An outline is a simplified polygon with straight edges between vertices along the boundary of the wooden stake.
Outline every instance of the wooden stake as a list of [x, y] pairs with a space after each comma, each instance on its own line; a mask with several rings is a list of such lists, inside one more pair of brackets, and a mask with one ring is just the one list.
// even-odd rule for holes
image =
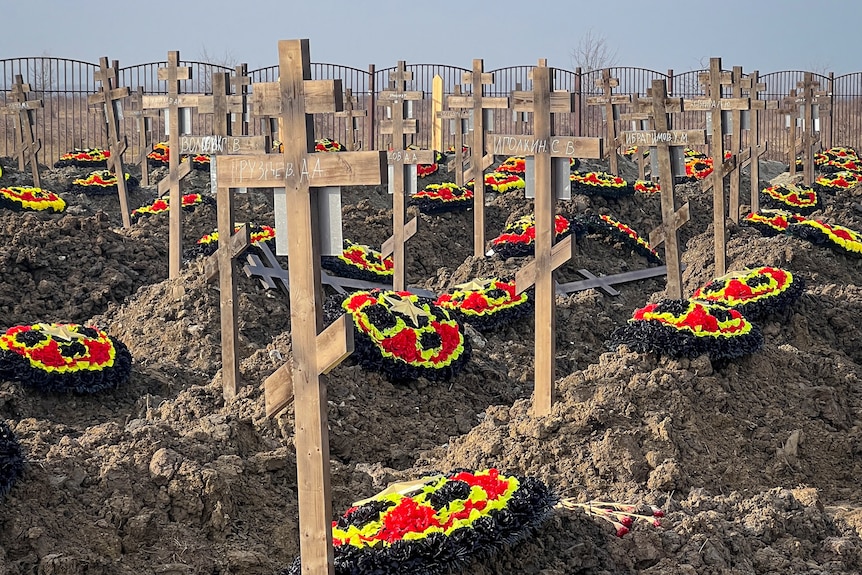
[[588, 105], [599, 105], [603, 106], [606, 128], [605, 141], [609, 143], [605, 150], [609, 158], [609, 172], [615, 175], [619, 175], [619, 161], [617, 152], [619, 145], [616, 123], [619, 105], [630, 103], [632, 99], [630, 95], [612, 95], [613, 88], [618, 87], [619, 83], [618, 78], [611, 78], [609, 69], [602, 69], [602, 78], [596, 80], [596, 86], [603, 90], [604, 96], [588, 97], [586, 101]]

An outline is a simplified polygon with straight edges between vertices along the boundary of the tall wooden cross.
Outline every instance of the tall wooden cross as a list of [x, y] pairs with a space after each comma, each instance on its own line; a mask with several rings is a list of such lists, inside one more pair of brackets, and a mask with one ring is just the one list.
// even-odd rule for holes
[[612, 89], [619, 86], [619, 79], [610, 77], [610, 69], [602, 69], [602, 78], [596, 79], [596, 86], [603, 90], [603, 95], [587, 97], [586, 101], [587, 105], [601, 106], [606, 126], [605, 139], [608, 144], [605, 150], [609, 157], [609, 169], [612, 174], [619, 175], [619, 164], [617, 152], [619, 145], [616, 122], [619, 112], [619, 105], [631, 103], [632, 99], [631, 95], [613, 95]]
[[340, 112], [336, 112], [335, 116], [341, 118], [345, 118], [347, 126], [347, 137], [345, 145], [348, 151], [356, 151], [360, 149], [359, 128], [359, 118], [364, 118], [367, 114], [366, 110], [356, 108], [358, 101], [350, 89], [344, 89], [344, 109]]
[[[648, 100], [642, 100], [637, 93], [631, 95], [631, 106], [634, 111], [620, 113], [620, 119], [624, 121], [629, 121], [631, 126], [630, 131], [638, 131], [649, 130], [653, 129], [652, 116], [650, 112], [651, 107]], [[646, 178], [646, 160], [648, 147], [640, 146], [636, 146], [636, 159], [638, 166], [638, 178], [642, 180]], [[651, 89], [648, 89], [648, 97], [651, 93]]]
[[[455, 182], [457, 186], [461, 187], [465, 185], [464, 168], [464, 151], [465, 121], [469, 120], [470, 112], [464, 109], [448, 109], [437, 112], [437, 117], [441, 120], [449, 120], [454, 141], [454, 158], [447, 165], [447, 170], [455, 173]], [[461, 96], [461, 86], [455, 86], [451, 97], [458, 98]]]
[[407, 207], [406, 194], [416, 192], [415, 183], [417, 164], [434, 164], [435, 156], [434, 151], [407, 149], [406, 135], [418, 133], [418, 123], [416, 119], [408, 117], [408, 102], [422, 100], [425, 94], [421, 91], [407, 91], [407, 83], [412, 81], [412, 72], [405, 70], [405, 61], [399, 61], [395, 71], [389, 77], [391, 88], [380, 93], [379, 103], [388, 107], [391, 112], [391, 118], [381, 122], [380, 134], [391, 134], [392, 141], [388, 155], [390, 174], [390, 191], [393, 195], [393, 236], [381, 250], [382, 257], [387, 257], [391, 252], [393, 259], [393, 290], [400, 291], [406, 289], [406, 242], [415, 231], [418, 220], [414, 219], [408, 225], [406, 221]]
[[[748, 131], [748, 153], [750, 164], [749, 170], [750, 178], [750, 201], [751, 213], [759, 212], [760, 170], [760, 157], [768, 150], [768, 142], [760, 142], [759, 119], [759, 111], [769, 109], [778, 109], [778, 102], [774, 100], [760, 100], [758, 94], [766, 91], [766, 84], [759, 81], [759, 71], [754, 71], [741, 78], [742, 91], [741, 95], [746, 95], [750, 100]], [[744, 162], [740, 162], [738, 166], [743, 167]], [[733, 205], [730, 214], [734, 213]]]
[[[247, 106], [247, 89], [251, 82], [250, 78], [247, 74], [247, 64], [243, 63], [236, 66], [234, 73], [230, 78], [230, 83], [233, 87], [233, 94], [235, 98], [232, 111], [233, 115], [232, 129], [230, 133], [233, 135], [248, 135]], [[237, 107], [240, 111], [235, 111]]]
[[802, 123], [801, 146], [803, 169], [803, 183], [810, 186], [814, 179], [814, 148], [820, 142], [818, 125], [820, 113], [831, 108], [827, 91], [817, 90], [820, 84], [814, 80], [812, 73], [806, 71], [802, 81], [797, 83], [797, 89], [790, 92], [790, 96], [783, 101], [782, 110], [788, 114], [790, 119], [790, 176], [796, 176], [796, 156], [798, 148], [796, 118], [800, 119]]
[[654, 248], [664, 243], [665, 263], [667, 267], [667, 279], [666, 296], [671, 299], [683, 299], [683, 293], [678, 229], [689, 220], [689, 203], [685, 204], [677, 210], [674, 189], [675, 178], [679, 175], [677, 171], [684, 166], [683, 162], [671, 162], [671, 148], [706, 144], [705, 132], [701, 130], [670, 130], [669, 113], [681, 111], [682, 101], [678, 98], [667, 98], [667, 80], [653, 80], [650, 95], [647, 99], [639, 99], [637, 103], [641, 112], [646, 112], [653, 122], [654, 130], [627, 131], [622, 134], [623, 143], [628, 146], [635, 145], [640, 149], [649, 147], [651, 157], [657, 163], [661, 198], [662, 224], [649, 233], [649, 244]]
[[129, 96], [130, 92], [129, 87], [118, 87], [119, 66], [117, 61], [113, 61], [113, 66], [108, 67], [108, 57], [101, 57], [100, 62], [100, 68], [95, 80], [101, 84], [97, 93], [88, 96], [88, 105], [98, 105], [103, 111], [107, 129], [109, 156], [107, 162], [107, 168], [116, 176], [121, 215], [124, 228], [129, 228], [131, 224], [125, 173], [122, 157], [127, 148], [127, 141], [125, 136], [120, 134], [121, 101]]
[[[715, 278], [726, 274], [726, 221], [728, 209], [724, 183], [724, 177], [737, 168], [737, 156], [734, 152], [728, 160], [724, 160], [724, 136], [727, 131], [724, 121], [723, 112], [730, 110], [748, 110], [751, 102], [748, 98], [722, 98], [722, 86], [732, 84], [732, 73], [722, 71], [720, 58], [710, 58], [710, 72], [700, 77], [707, 92], [707, 97], [683, 99], [684, 110], [706, 110], [710, 112], [707, 127], [711, 128], [710, 149], [713, 165], [713, 172], [702, 184], [703, 192], [713, 189], [713, 209], [715, 264]], [[731, 128], [737, 133], [739, 129], [738, 124]], [[738, 207], [738, 195], [735, 203]], [[733, 219], [739, 219], [737, 214]]]
[[484, 96], [484, 87], [494, 84], [494, 74], [484, 72], [484, 64], [482, 59], [473, 59], [472, 71], [462, 73], [461, 84], [472, 86], [472, 94], [463, 96], [451, 96], [447, 98], [448, 107], [453, 110], [467, 109], [472, 111], [473, 134], [470, 149], [470, 167], [464, 178], [474, 180], [473, 190], [474, 194], [473, 208], [474, 216], [474, 257], [481, 258], [485, 256], [485, 199], [484, 172], [493, 162], [493, 154], [485, 154], [486, 136], [484, 110], [508, 109], [510, 100], [506, 97], [492, 97]]
[[[537, 415], [549, 415], [555, 399], [555, 372], [556, 350], [555, 317], [556, 313], [555, 298], [556, 292], [553, 272], [572, 257], [575, 247], [573, 235], [555, 245], [556, 190], [563, 189], [561, 182], [555, 182], [552, 166], [556, 158], [567, 166], [569, 157], [598, 158], [602, 156], [602, 139], [553, 135], [552, 113], [570, 113], [573, 107], [571, 92], [553, 91], [553, 78], [545, 60], [541, 60], [532, 71], [533, 90], [529, 92], [517, 92], [512, 95], [517, 111], [531, 111], [533, 116], [533, 135], [491, 135], [484, 150], [491, 154], [533, 156], [534, 166], [535, 259], [515, 274], [516, 290], [519, 294], [535, 285], [535, 335], [534, 368], [535, 385], [533, 411]], [[568, 170], [565, 170], [564, 178], [568, 184]]]
[[[386, 180], [386, 154], [381, 152], [314, 153], [313, 113], [341, 111], [343, 100], [340, 80], [312, 81], [308, 40], [284, 40], [279, 42], [279, 89], [277, 94], [280, 118], [285, 130], [283, 154], [227, 156], [216, 164], [218, 187], [225, 189], [243, 187], [285, 188], [288, 204], [290, 297], [292, 364], [285, 364], [265, 381], [266, 413], [271, 416], [281, 412], [295, 396], [295, 437], [300, 524], [300, 547], [303, 573], [319, 575], [335, 573], [331, 537], [331, 498], [326, 388], [324, 374], [338, 365], [352, 350], [353, 325], [345, 315], [324, 330], [321, 306], [323, 295], [320, 279], [320, 258], [317, 191], [324, 186], [377, 185]], [[227, 245], [233, 232], [233, 222], [226, 216], [219, 221], [219, 249]]]
[[132, 101], [134, 109], [125, 111], [125, 115], [134, 118], [138, 135], [138, 154], [134, 162], [140, 166], [141, 176], [140, 182], [142, 186], [147, 187], [150, 185], [149, 180], [149, 172], [147, 158], [152, 142], [152, 133], [151, 120], [158, 117], [158, 111], [154, 110], [146, 110], [143, 108], [144, 96], [144, 89], [140, 85], [132, 96]]
[[41, 188], [37, 154], [41, 147], [41, 141], [34, 136], [34, 111], [43, 107], [42, 99], [27, 99], [31, 89], [29, 84], [25, 84], [21, 74], [16, 74], [14, 83], [10, 92], [11, 101], [4, 108], [0, 108], [0, 113], [7, 115], [16, 115], [17, 119], [15, 123], [16, 141], [15, 152], [18, 158], [19, 171], [23, 171], [29, 161], [34, 187]]

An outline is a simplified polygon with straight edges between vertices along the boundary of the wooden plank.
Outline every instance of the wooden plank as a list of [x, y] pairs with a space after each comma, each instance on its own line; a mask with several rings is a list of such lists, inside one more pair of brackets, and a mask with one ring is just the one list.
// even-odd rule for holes
[[435, 164], [436, 156], [434, 150], [406, 149], [404, 150], [395, 150], [387, 152], [387, 163], [401, 165], [407, 164], [411, 165], [420, 164]]
[[[571, 113], [574, 107], [574, 94], [566, 92], [554, 92], [550, 94], [550, 104], [552, 113]], [[526, 91], [512, 91], [512, 110], [518, 112], [518, 111], [525, 112], [533, 111], [534, 107], [534, 93]]]
[[[342, 82], [338, 80], [308, 80], [303, 96], [307, 113], [311, 114], [343, 111], [343, 101]], [[256, 116], [267, 116], [272, 117], [279, 116], [282, 111], [282, 100], [278, 97], [280, 90], [278, 82], [261, 82], [252, 84], [252, 91], [250, 97], [250, 103], [251, 113]]]
[[[403, 134], [414, 134], [418, 133], [418, 121], [414, 118], [403, 118], [401, 128]], [[384, 119], [379, 121], [379, 129], [381, 134], [388, 135], [393, 135], [395, 122], [391, 119]]]
[[382, 167], [385, 172], [386, 156], [383, 152], [369, 155], [369, 152], [341, 152], [337, 153], [311, 153], [301, 157], [298, 164], [288, 163], [281, 154], [263, 154], [239, 156], [224, 156], [218, 166], [218, 178], [231, 183], [231, 187], [244, 187], [269, 188], [289, 186], [306, 182], [315, 187], [335, 186], [376, 185], [383, 183], [380, 173]]
[[[509, 109], [509, 98], [505, 97], [492, 97], [482, 96], [481, 99], [483, 109]], [[473, 108], [473, 95], [455, 96], [448, 96], [447, 105], [454, 110], [459, 108], [468, 109]], [[461, 82], [467, 84], [465, 80]], [[469, 73], [465, 72], [465, 75]]]
[[272, 374], [265, 379], [264, 384], [265, 410], [267, 417], [273, 417], [285, 409], [294, 402], [294, 391], [292, 373], [292, 365], [289, 363], [281, 366]]
[[486, 139], [485, 152], [496, 155], [531, 155], [549, 152], [550, 157], [569, 157], [594, 158], [602, 156], [603, 146], [601, 139], [588, 137], [556, 136], [551, 136], [545, 139], [532, 135], [502, 135], [492, 134]]
[[209, 136], [181, 135], [179, 139], [179, 154], [184, 155], [194, 155], [198, 154], [215, 155], [227, 154], [232, 155], [263, 153], [267, 152], [267, 136], [243, 136], [215, 135]]
[[[181, 180], [190, 174], [192, 169], [191, 162], [187, 161], [179, 164], [177, 170], [177, 180]], [[158, 182], [157, 186], [160, 196], [170, 192], [172, 183], [170, 177], [164, 178]]]
[[[574, 256], [576, 249], [574, 236], [568, 236], [553, 246], [551, 257], [551, 269], [557, 269], [570, 260]], [[515, 283], [516, 294], [521, 294], [535, 284], [537, 275], [536, 260], [532, 260], [523, 266], [516, 272]]]
[[[251, 244], [248, 226], [244, 225], [239, 228], [241, 229], [231, 233], [227, 246], [227, 251], [230, 255], [231, 260], [234, 260], [242, 254]], [[219, 250], [204, 261], [202, 272], [205, 279], [210, 282], [216, 279], [219, 274]], [[247, 228], [244, 232], [242, 228]]]
[[240, 383], [240, 373], [237, 349], [238, 337], [238, 322], [236, 306], [237, 290], [233, 275], [233, 254], [230, 250], [234, 234], [241, 237], [240, 243], [249, 244], [249, 226], [242, 226], [239, 232], [234, 233], [234, 198], [229, 188], [217, 187], [217, 222], [219, 235], [217, 257], [219, 284], [220, 316], [223, 396], [226, 400], [236, 397]]
[[664, 131], [648, 130], [641, 131], [623, 131], [620, 135], [623, 144], [627, 146], [645, 146], [650, 147], [662, 144], [677, 146], [702, 145], [706, 143], [706, 136], [704, 130], [668, 130]]
[[354, 332], [352, 316], [344, 313], [317, 336], [317, 369], [319, 373], [326, 374], [336, 367], [354, 351]]
[[197, 94], [178, 94], [174, 95], [144, 95], [142, 99], [143, 109], [167, 109], [173, 106], [180, 108], [196, 108], [201, 99], [207, 99], [208, 96]]
[[683, 111], [713, 111], [714, 109], [725, 110], [734, 110], [738, 111], [750, 109], [750, 98], [735, 97], [737, 98], [722, 98], [716, 102], [711, 98], [689, 98], [683, 99]]
[[667, 271], [667, 266], [658, 266], [639, 270], [624, 272], [607, 276], [596, 276], [590, 273], [586, 270], [577, 270], [588, 279], [560, 284], [557, 287], [558, 292], [565, 294], [573, 293], [577, 291], [582, 291], [586, 289], [600, 288], [610, 294], [609, 290], [604, 289], [604, 286], [612, 286], [624, 283], [666, 275]]

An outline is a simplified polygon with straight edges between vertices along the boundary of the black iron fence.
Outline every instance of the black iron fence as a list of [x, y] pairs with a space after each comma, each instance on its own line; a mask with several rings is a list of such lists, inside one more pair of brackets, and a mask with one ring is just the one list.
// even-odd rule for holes
[[[32, 89], [31, 98], [41, 99], [44, 107], [36, 112], [36, 137], [41, 141], [40, 162], [51, 165], [63, 153], [77, 147], [105, 146], [107, 137], [102, 111], [87, 106], [87, 96], [97, 91], [97, 64], [54, 57], [0, 58], [0, 108], [6, 105], [15, 76], [19, 73]], [[862, 147], [862, 71], [840, 76], [813, 74], [821, 89], [828, 92], [828, 106], [822, 106], [818, 126], [823, 147], [834, 145]], [[386, 109], [379, 106], [378, 94], [389, 86], [389, 76], [396, 67], [377, 69], [373, 64], [365, 70], [340, 65], [316, 63], [311, 66], [314, 79], [341, 79], [344, 90], [350, 89], [356, 100], [355, 108], [366, 110], [367, 116], [358, 120], [358, 139], [363, 149], [384, 149], [388, 138], [380, 135], [378, 119], [386, 116]], [[554, 115], [556, 135], [603, 136], [606, 120], [602, 107], [586, 105], [587, 97], [602, 95], [595, 82], [602, 77], [602, 70], [589, 71], [554, 69], [555, 89], [570, 91], [575, 95], [573, 113]], [[422, 148], [431, 147], [431, 95], [434, 76], [441, 77], [444, 95], [453, 94], [467, 68], [435, 64], [413, 64], [406, 67], [414, 75], [409, 89], [425, 91], [426, 99], [413, 105], [412, 114], [419, 120], [420, 130], [410, 140]], [[666, 79], [670, 95], [686, 97], [701, 95], [697, 70], [678, 74], [631, 67], [614, 67], [608, 71], [620, 82], [614, 93], [644, 96], [654, 79]], [[767, 158], [787, 160], [790, 143], [788, 116], [780, 110], [766, 110], [759, 114], [760, 141], [768, 141]], [[158, 79], [158, 69], [167, 62], [155, 62], [119, 68], [119, 85], [151, 95], [166, 93], [164, 83]], [[515, 89], [531, 90], [530, 66], [513, 66], [490, 71], [494, 74], [494, 84], [485, 88], [485, 96], [507, 96]], [[138, 122], [129, 113], [123, 115], [123, 127], [129, 143], [128, 157], [135, 157], [146, 143], [164, 139], [164, 113], [148, 120], [148, 141], [138, 130]], [[234, 69], [215, 64], [187, 61], [181, 63], [191, 68], [191, 79], [181, 82], [180, 93], [210, 94], [213, 72], [235, 73]], [[797, 69], [760, 75], [768, 90], [759, 96], [763, 99], [783, 101], [806, 73]], [[352, 120], [321, 113], [315, 120], [315, 135], [349, 142]], [[489, 125], [496, 133], [531, 133], [529, 114], [520, 115], [508, 110], [495, 113]], [[15, 115], [0, 115], [0, 156], [15, 155]], [[692, 111], [674, 115], [674, 128], [704, 128], [707, 113]], [[249, 71], [252, 92], [255, 83], [277, 81], [277, 65]], [[192, 111], [192, 133], [211, 133], [212, 117]], [[251, 134], [268, 134], [273, 129], [268, 118], [248, 118]], [[442, 147], [447, 148], [455, 143], [451, 129], [444, 125]], [[124, 103], [126, 112], [134, 108], [131, 98]], [[618, 121], [618, 129], [629, 129], [626, 123]]]

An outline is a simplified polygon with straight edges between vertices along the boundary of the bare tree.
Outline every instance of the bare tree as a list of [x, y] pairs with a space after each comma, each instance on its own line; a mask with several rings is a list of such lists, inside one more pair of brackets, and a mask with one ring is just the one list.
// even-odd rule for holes
[[241, 63], [237, 57], [229, 50], [225, 49], [221, 56], [211, 53], [205, 45], [203, 45], [198, 55], [199, 61], [208, 65], [209, 72], [198, 79], [198, 90], [207, 93], [211, 93], [212, 83], [211, 76], [213, 68], [218, 69], [222, 68], [231, 70]]
[[605, 37], [594, 33], [591, 27], [580, 39], [577, 46], [572, 50], [571, 54], [572, 64], [574, 68], [580, 67], [583, 72], [613, 67], [617, 64], [617, 49], [610, 47]]

